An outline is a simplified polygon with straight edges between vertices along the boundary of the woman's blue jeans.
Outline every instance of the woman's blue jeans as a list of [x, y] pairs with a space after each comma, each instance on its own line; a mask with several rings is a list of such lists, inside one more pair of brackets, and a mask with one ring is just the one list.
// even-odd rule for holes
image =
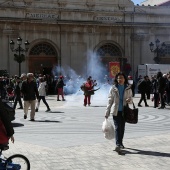
[[123, 140], [125, 128], [125, 122], [124, 118], [122, 114], [123, 113], [119, 111], [117, 116], [113, 116], [113, 119], [115, 127], [115, 135], [116, 145], [123, 145]]

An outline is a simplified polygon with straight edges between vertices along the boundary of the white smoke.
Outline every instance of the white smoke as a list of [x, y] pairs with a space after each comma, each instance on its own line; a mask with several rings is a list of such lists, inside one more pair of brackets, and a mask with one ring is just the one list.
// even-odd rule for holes
[[112, 83], [112, 81], [109, 77], [108, 74], [108, 68], [106, 68], [103, 64], [100, 57], [96, 55], [97, 54], [91, 51], [88, 51], [87, 54], [87, 62], [88, 60], [86, 72], [85, 71], [83, 75], [78, 75], [72, 68], [68, 67], [64, 69], [63, 68], [55, 67], [57, 68], [53, 70], [53, 73], [57, 79], [58, 77], [57, 73], [61, 72], [61, 76], [62, 74], [64, 77], [64, 81], [66, 85], [64, 88], [64, 91], [66, 95], [71, 95], [72, 97], [67, 98], [69, 99], [68, 101], [66, 96], [66, 100], [68, 105], [69, 104], [69, 100], [73, 106], [74, 100], [76, 101], [76, 97], [80, 95], [83, 95], [83, 91], [81, 91], [80, 87], [87, 79], [90, 75], [92, 78], [92, 79], [97, 81], [97, 86], [94, 87], [94, 89], [100, 88], [99, 90], [95, 91], [95, 93], [96, 94], [92, 95], [92, 99], [91, 103], [93, 104], [93, 101], [100, 103], [99, 101], [102, 100], [106, 100], [110, 88]]

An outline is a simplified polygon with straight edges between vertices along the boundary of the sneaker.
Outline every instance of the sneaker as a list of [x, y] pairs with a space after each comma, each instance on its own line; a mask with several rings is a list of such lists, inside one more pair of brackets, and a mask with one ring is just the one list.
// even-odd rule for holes
[[27, 119], [27, 115], [24, 115], [24, 119]]
[[30, 119], [30, 121], [35, 121], [35, 119]]
[[38, 112], [38, 109], [36, 107], [35, 112]]
[[125, 148], [123, 144], [121, 144], [120, 147], [122, 149], [124, 149]]
[[160, 107], [157, 109], [164, 109], [166, 107]]
[[62, 101], [58, 99], [57, 99], [57, 101]]
[[86, 104], [83, 105], [86, 107]]
[[116, 152], [120, 152], [121, 149], [119, 145], [116, 145], [115, 150]]
[[48, 109], [44, 112], [48, 112], [52, 110]]
[[138, 107], [142, 107], [142, 105], [138, 104]]

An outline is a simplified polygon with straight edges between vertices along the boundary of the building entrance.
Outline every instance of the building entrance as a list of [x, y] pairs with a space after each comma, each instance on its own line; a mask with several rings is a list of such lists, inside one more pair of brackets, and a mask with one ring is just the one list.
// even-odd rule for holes
[[56, 51], [52, 45], [47, 43], [40, 43], [36, 45], [30, 50], [29, 57], [29, 72], [32, 72], [38, 74], [46, 74], [51, 75], [52, 73], [52, 68], [58, 64], [57, 61], [57, 56], [58, 56]]

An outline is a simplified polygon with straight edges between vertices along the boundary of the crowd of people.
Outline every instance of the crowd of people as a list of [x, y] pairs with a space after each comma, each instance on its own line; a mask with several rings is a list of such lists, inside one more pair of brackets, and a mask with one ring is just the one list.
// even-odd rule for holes
[[[153, 76], [150, 79], [148, 76], [144, 76], [144, 78], [141, 77], [137, 84], [138, 92], [141, 93], [141, 97], [139, 102], [138, 105], [139, 107], [143, 107], [142, 106], [141, 104], [143, 100], [146, 107], [150, 106], [147, 103], [147, 99], [151, 99], [154, 103], [154, 108], [164, 109], [166, 105], [170, 105], [170, 75], [169, 73], [165, 74], [162, 74], [162, 72], [158, 72], [157, 75]], [[159, 106], [160, 104], [160, 108]]]
[[[28, 109], [31, 108], [30, 115], [30, 121], [35, 121], [35, 112], [39, 112], [40, 103], [41, 99], [43, 101], [47, 108], [46, 112], [49, 112], [51, 110], [49, 105], [46, 100], [45, 96], [47, 95], [49, 87], [48, 86], [48, 82], [46, 76], [40, 75], [36, 78], [33, 73], [27, 73], [20, 76], [15, 76], [11, 78], [0, 77], [0, 108], [2, 112], [5, 113], [2, 104], [2, 100], [5, 100], [7, 95], [9, 100], [14, 100], [13, 109], [16, 109], [17, 103], [21, 106], [17, 109], [24, 109], [24, 119], [27, 119], [28, 113]], [[125, 121], [123, 115], [123, 107], [128, 103], [132, 103], [135, 95], [135, 83], [131, 75], [127, 77], [124, 73], [121, 72], [116, 75], [114, 79], [114, 83], [110, 83], [109, 79], [106, 79], [105, 85], [109, 85], [110, 89], [108, 97], [108, 103], [106, 109], [105, 116], [106, 120], [112, 113], [115, 127], [115, 138], [116, 146], [115, 150], [118, 151], [124, 148], [123, 142], [123, 138], [125, 129]], [[140, 78], [136, 84], [137, 89], [141, 96], [140, 101], [139, 99], [138, 107], [142, 107], [141, 103], [144, 101], [145, 107], [149, 107], [147, 100], [151, 99], [154, 103], [154, 108], [165, 109], [166, 105], [170, 105], [170, 73], [164, 74], [158, 71], [157, 75], [151, 77], [145, 76]], [[57, 96], [56, 101], [65, 101], [64, 92], [64, 88], [68, 89], [68, 84], [73, 89], [78, 86], [83, 91], [84, 97], [84, 106], [91, 106], [91, 97], [97, 89], [95, 91], [94, 87], [97, 86], [97, 81], [93, 80], [91, 76], [88, 77], [86, 81], [84, 81], [79, 77], [75, 80], [69, 79], [65, 84], [64, 76], [60, 75], [55, 83], [55, 87]], [[14, 141], [13, 135], [15, 133], [11, 127], [10, 120], [5, 118], [4, 114], [0, 114], [0, 125], [2, 131], [2, 123], [4, 128], [5, 125], [8, 140], [10, 137], [13, 143]], [[74, 84], [69, 82], [74, 81]], [[7, 121], [7, 122], [3, 120], [7, 119]], [[59, 99], [61, 95], [61, 100]]]

